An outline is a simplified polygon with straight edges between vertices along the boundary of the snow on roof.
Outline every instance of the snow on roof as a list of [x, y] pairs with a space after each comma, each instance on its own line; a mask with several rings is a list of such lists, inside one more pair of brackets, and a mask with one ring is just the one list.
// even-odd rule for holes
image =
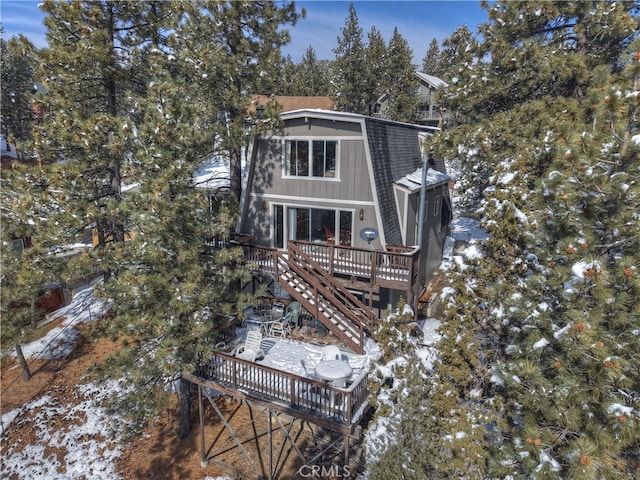
[[[413, 172], [407, 175], [395, 182], [396, 184], [407, 188], [412, 192], [420, 190], [422, 182], [422, 166]], [[432, 187], [446, 183], [451, 179], [447, 174], [438, 171], [430, 167], [427, 173], [427, 187]]]
[[421, 72], [417, 72], [415, 73], [419, 76], [418, 77], [437, 88], [440, 87], [445, 87], [449, 85], [441, 79], [435, 76], [431, 75]]
[[198, 170], [194, 176], [194, 182], [197, 187], [212, 190], [217, 190], [230, 187], [230, 170], [228, 165], [223, 159], [214, 157], [208, 161]]

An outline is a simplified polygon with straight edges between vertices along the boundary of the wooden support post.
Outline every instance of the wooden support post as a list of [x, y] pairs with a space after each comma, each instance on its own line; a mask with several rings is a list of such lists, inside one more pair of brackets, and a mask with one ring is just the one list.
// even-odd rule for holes
[[272, 423], [271, 425], [272, 419], [272, 410], [268, 408], [268, 423], [267, 427], [268, 433], [268, 456], [269, 454], [268, 463], [269, 467], [268, 480], [273, 480], [273, 438]]
[[349, 464], [350, 443], [350, 439], [349, 435], [344, 435], [344, 466], [348, 466]]
[[198, 385], [199, 414], [200, 434], [201, 465], [201, 467], [205, 468], [207, 464], [205, 448], [204, 416], [204, 412], [203, 395], [202, 386]]

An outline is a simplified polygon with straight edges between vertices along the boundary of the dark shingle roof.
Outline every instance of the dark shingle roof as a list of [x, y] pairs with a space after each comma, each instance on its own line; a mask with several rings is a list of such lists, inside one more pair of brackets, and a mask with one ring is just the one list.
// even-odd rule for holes
[[[402, 245], [402, 235], [396, 208], [393, 185], [422, 166], [422, 157], [420, 147], [420, 134], [427, 130], [423, 127], [398, 123], [367, 117], [365, 121], [374, 177], [377, 193], [377, 202], [379, 206], [385, 236], [384, 240], [386, 244], [397, 245]], [[429, 167], [441, 172], [445, 173], [443, 161], [435, 163], [431, 161]]]

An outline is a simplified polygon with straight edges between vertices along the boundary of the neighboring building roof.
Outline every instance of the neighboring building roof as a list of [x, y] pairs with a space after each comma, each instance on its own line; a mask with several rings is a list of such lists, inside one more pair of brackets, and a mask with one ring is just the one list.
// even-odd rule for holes
[[0, 137], [0, 153], [3, 158], [7, 157], [14, 158], [18, 158], [18, 155], [16, 151], [15, 146], [11, 145], [7, 140], [3, 133]]
[[448, 86], [448, 84], [438, 77], [421, 72], [416, 72], [416, 75], [422, 80], [430, 84], [435, 88]]
[[194, 182], [196, 187], [218, 192], [228, 189], [230, 186], [230, 172], [228, 164], [221, 158], [217, 157], [213, 157], [204, 163], [194, 176]]
[[282, 111], [285, 112], [303, 109], [319, 109], [332, 111], [335, 110], [336, 104], [330, 97], [324, 96], [282, 96], [252, 95], [252, 103], [249, 109], [250, 112], [255, 111], [256, 106], [264, 105], [273, 99], [282, 106]]

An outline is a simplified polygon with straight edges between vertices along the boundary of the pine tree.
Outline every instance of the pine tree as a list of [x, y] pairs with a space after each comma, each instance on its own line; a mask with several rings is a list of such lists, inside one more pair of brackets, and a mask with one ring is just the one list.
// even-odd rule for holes
[[[102, 2], [44, 3], [50, 48], [44, 52], [42, 64], [49, 80], [48, 113], [36, 136], [38, 154], [50, 171], [45, 185], [49, 203], [58, 204], [57, 212], [47, 216], [52, 238], [62, 245], [86, 234], [93, 226], [97, 231], [95, 246], [71, 260], [68, 269], [99, 267], [104, 273], [102, 285], [95, 285], [96, 294], [108, 298], [112, 306], [110, 319], [97, 325], [97, 333], [110, 335], [121, 346], [101, 364], [94, 365], [93, 372], [99, 378], [123, 382], [123, 394], [109, 402], [129, 433], [134, 433], [167, 402], [174, 382], [214, 349], [218, 315], [234, 313], [235, 292], [228, 287], [247, 275], [240, 265], [242, 252], [237, 248], [210, 251], [204, 241], [214, 235], [228, 235], [238, 213], [232, 203], [212, 216], [206, 194], [194, 187], [194, 174], [212, 150], [211, 143], [220, 131], [213, 121], [226, 105], [212, 107], [203, 98], [201, 79], [209, 73], [200, 62], [194, 62], [193, 51], [205, 51], [202, 37], [193, 36], [186, 18], [195, 3]], [[224, 83], [208, 92], [213, 100], [225, 98]], [[136, 187], [124, 190], [125, 183]]]
[[462, 25], [454, 30], [454, 32], [442, 41], [442, 47], [440, 51], [440, 75], [437, 76], [449, 83], [455, 80], [458, 73], [458, 69], [464, 66], [469, 66], [473, 64], [473, 53], [476, 47], [476, 42], [471, 33], [466, 25]]
[[387, 91], [388, 85], [386, 68], [389, 61], [388, 56], [387, 47], [380, 31], [373, 25], [368, 34], [368, 41], [365, 51], [369, 89], [367, 90], [368, 97], [365, 99], [369, 106], [368, 115], [371, 115], [373, 106], [378, 99]]
[[51, 254], [51, 246], [47, 241], [45, 231], [42, 227], [42, 219], [50, 213], [40, 194], [45, 180], [39, 168], [28, 162], [15, 161], [11, 169], [3, 169], [0, 185], [0, 221], [2, 225], [1, 234], [2, 239], [0, 260], [2, 275], [1, 316], [2, 320], [2, 334], [0, 345], [3, 354], [15, 353], [26, 381], [31, 378], [31, 371], [22, 351], [22, 344], [31, 340], [37, 332], [38, 322], [45, 316], [37, 304], [41, 294], [46, 294], [50, 284], [56, 281], [60, 266], [57, 257]]
[[337, 99], [338, 110], [367, 115], [371, 109], [368, 103], [370, 97], [368, 93], [369, 89], [365, 56], [365, 47], [362, 36], [362, 29], [359, 25], [356, 11], [353, 2], [349, 7], [349, 14], [341, 31], [343, 36], [338, 38], [338, 46], [333, 50], [336, 56], [334, 64], [335, 68], [335, 90], [334, 95]]
[[438, 451], [432, 447], [437, 444], [437, 434], [434, 427], [433, 412], [427, 399], [432, 386], [432, 373], [428, 372], [422, 360], [417, 354], [414, 341], [410, 337], [411, 326], [414, 318], [411, 310], [400, 304], [397, 311], [390, 315], [376, 332], [376, 339], [383, 349], [381, 357], [374, 362], [374, 368], [371, 374], [371, 384], [370, 401], [373, 405], [376, 413], [367, 433], [367, 477], [373, 480], [390, 478], [405, 479], [440, 478], [433, 467]]
[[[452, 387], [462, 401], [451, 416], [492, 427], [486, 475], [491, 477], [568, 478], [633, 478], [638, 475], [638, 384], [637, 336], [639, 303], [636, 269], [638, 250], [637, 207], [638, 146], [631, 141], [638, 115], [638, 45], [628, 46], [638, 30], [638, 17], [631, 2], [499, 2], [487, 6], [491, 22], [481, 27], [482, 39], [470, 52], [476, 60], [462, 62], [443, 102], [453, 111], [458, 110], [463, 124], [432, 142], [436, 155], [464, 157], [484, 224], [493, 237], [483, 245], [483, 262], [473, 262], [471, 271], [459, 272], [453, 302], [460, 310], [447, 326], [454, 332], [469, 331], [466, 360], [459, 362], [471, 376], [466, 380], [460, 376]], [[447, 374], [460, 355], [455, 346], [443, 342], [443, 371]], [[485, 410], [491, 423], [482, 420]]]
[[296, 82], [298, 67], [294, 62], [290, 55], [287, 55], [283, 60], [281, 69], [278, 75], [280, 80], [274, 92], [275, 95], [296, 95], [298, 90]]
[[2, 335], [0, 347], [4, 354], [15, 353], [26, 380], [30, 379], [31, 371], [22, 351], [22, 345], [37, 334], [38, 322], [45, 316], [39, 305], [40, 297], [48, 292], [52, 283], [58, 280], [59, 262], [51, 253], [57, 247], [50, 242], [41, 221], [54, 210], [41, 195], [47, 183], [42, 171], [32, 157], [31, 132], [34, 123], [32, 104], [34, 100], [34, 72], [38, 61], [36, 49], [24, 36], [11, 37], [8, 42], [0, 41], [1, 55], [2, 129], [10, 148], [15, 150], [11, 163], [3, 163], [1, 183], [0, 218], [2, 241], [0, 260], [2, 275]]
[[26, 37], [19, 35], [8, 40], [0, 39], [0, 104], [2, 111], [2, 132], [10, 143], [21, 148], [22, 144], [31, 138], [31, 127], [33, 122], [32, 101], [34, 90], [34, 80], [33, 75], [36, 63], [35, 48]]
[[416, 123], [419, 115], [420, 98], [416, 93], [418, 89], [418, 80], [416, 76], [416, 68], [412, 63], [412, 52], [407, 42], [402, 36], [396, 27], [389, 42], [386, 66], [386, 79], [388, 85], [389, 103], [387, 112], [390, 119], [402, 122]]
[[296, 66], [296, 72], [291, 83], [290, 95], [309, 96], [328, 96], [330, 92], [330, 69], [317, 60], [316, 53], [312, 46], [309, 46], [302, 58], [301, 63]]
[[185, 25], [180, 25], [181, 34], [173, 38], [181, 45], [183, 53], [190, 55], [194, 68], [194, 80], [201, 89], [203, 101], [213, 106], [211, 111], [209, 129], [214, 135], [210, 154], [229, 157], [231, 192], [238, 201], [241, 193], [241, 154], [248, 141], [247, 122], [247, 109], [253, 93], [271, 94], [277, 90], [277, 82], [282, 66], [281, 46], [290, 41], [289, 33], [283, 27], [289, 24], [294, 25], [305, 12], [297, 13], [293, 2], [268, 2], [230, 1], [224, 2], [204, 0], [195, 2], [179, 2], [184, 14]]
[[[638, 207], [638, 147], [629, 143], [630, 121], [638, 116], [637, 85], [640, 77], [637, 63], [621, 76], [609, 77], [609, 65], [597, 69], [585, 90], [591, 102], [580, 105], [574, 100], [561, 105], [575, 110], [576, 118], [562, 118], [550, 126], [551, 164], [536, 189], [535, 208], [528, 230], [537, 258], [529, 258], [530, 276], [517, 295], [505, 302], [511, 314], [502, 320], [507, 323], [509, 340], [508, 357], [495, 368], [502, 384], [509, 419], [517, 426], [510, 433], [511, 441], [500, 449], [494, 465], [495, 472], [528, 472], [535, 469], [552, 478], [617, 478], [621, 475], [636, 476], [640, 470], [638, 419], [640, 368], [636, 353], [640, 345], [634, 333], [640, 324], [639, 283], [636, 276], [639, 241], [636, 214]], [[631, 93], [631, 101], [620, 94], [625, 91]], [[523, 460], [522, 451], [529, 451], [531, 456]]]
[[422, 72], [438, 77], [442, 77], [442, 65], [444, 62], [442, 53], [440, 51], [439, 44], [436, 38], [433, 38], [422, 60]]

